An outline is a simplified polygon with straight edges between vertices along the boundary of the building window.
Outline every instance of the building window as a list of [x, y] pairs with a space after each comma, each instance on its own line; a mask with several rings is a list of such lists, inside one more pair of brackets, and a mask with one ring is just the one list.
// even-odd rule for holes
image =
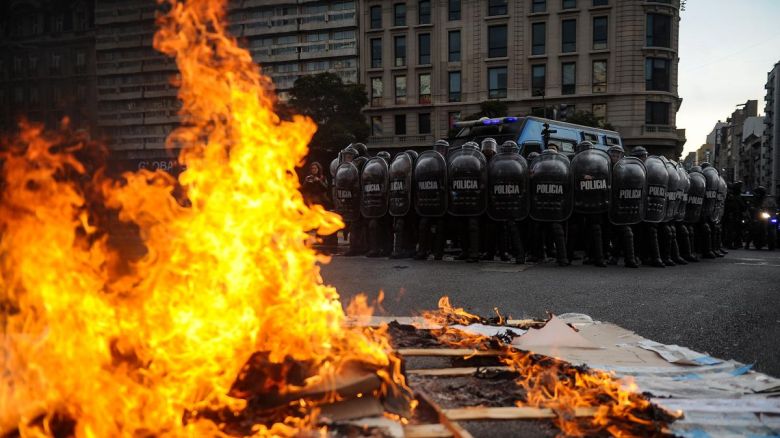
[[31, 87], [30, 90], [30, 104], [35, 106], [35, 105], [39, 105], [40, 101], [39, 91], [37, 87]]
[[371, 68], [382, 68], [382, 43], [381, 38], [375, 38], [371, 40]]
[[461, 71], [452, 71], [448, 73], [448, 100], [451, 102], [461, 102]]
[[648, 125], [669, 125], [669, 111], [670, 105], [666, 102], [660, 102], [646, 101], [646, 112], [645, 123]]
[[418, 24], [431, 24], [431, 4], [430, 0], [419, 0], [418, 5]]
[[420, 74], [418, 78], [418, 86], [419, 94], [418, 103], [423, 104], [431, 104], [431, 76], [428, 72], [424, 74]]
[[58, 14], [53, 17], [52, 18], [52, 31], [55, 33], [59, 33], [63, 31], [64, 23], [64, 17], [62, 14]]
[[383, 136], [382, 116], [371, 116], [371, 132], [372, 136]]
[[648, 14], [647, 17], [646, 40], [646, 46], [651, 47], [671, 47], [671, 16], [660, 14]]
[[406, 104], [407, 88], [407, 83], [406, 76], [395, 76], [395, 104]]
[[507, 0], [488, 0], [488, 16], [506, 15], [508, 13]]
[[546, 65], [541, 64], [539, 65], [533, 65], [532, 68], [532, 83], [531, 81], [532, 96], [544, 96], [546, 88]]
[[50, 66], [50, 73], [55, 74], [59, 74], [61, 71], [61, 55], [54, 52], [51, 56], [50, 61], [51, 59]]
[[431, 128], [430, 113], [419, 113], [418, 116], [418, 134], [431, 134]]
[[448, 0], [448, 21], [457, 21], [461, 19], [461, 0]]
[[647, 58], [645, 71], [646, 75], [646, 90], [659, 91], [670, 91], [670, 79], [671, 73], [670, 62], [668, 59], [660, 58]]
[[572, 19], [568, 20], [562, 20], [562, 53], [576, 52], [576, 20]]
[[402, 35], [403, 36], [394, 36], [394, 43], [395, 61], [394, 65], [397, 67], [406, 66], [406, 37]]
[[381, 106], [383, 94], [383, 82], [382, 78], [371, 78], [371, 106]]
[[406, 135], [406, 115], [404, 114], [399, 114], [395, 115], [395, 135]]
[[[37, 56], [30, 56], [28, 59], [28, 72], [34, 76], [37, 76], [38, 68], [38, 60]], [[0, 76], [2, 76], [2, 74], [0, 71]]]
[[596, 50], [606, 49], [608, 40], [608, 17], [604, 16], [605, 17], [593, 17], [593, 49]]
[[599, 6], [605, 6], [609, 4], [609, 0], [593, 0], [592, 4], [594, 7]]
[[531, 12], [534, 13], [539, 13], [546, 12], [546, 0], [532, 0], [532, 5]]
[[600, 121], [605, 121], [606, 119], [607, 109], [607, 105], [605, 104], [593, 104], [592, 107], [592, 112], [595, 118]]
[[575, 9], [576, 7], [576, 0], [562, 0], [562, 9]]
[[427, 65], [431, 63], [430, 48], [430, 34], [427, 33], [423, 34], [418, 34], [418, 64], [423, 65]]
[[532, 23], [532, 55], [541, 55], [545, 54], [546, 50], [545, 42], [546, 40], [546, 23], [542, 22]]
[[82, 51], [78, 51], [76, 54], [75, 63], [75, 67], [77, 72], [82, 73], [86, 71], [86, 53]]
[[574, 94], [576, 90], [576, 63], [563, 63], [561, 72], [562, 72], [561, 80], [562, 86], [561, 93], [565, 95], [566, 94]]
[[592, 93], [602, 93], [606, 92], [607, 88], [607, 61], [601, 60], [599, 61], [593, 61], [592, 68]]
[[382, 29], [382, 7], [377, 5], [370, 8], [370, 29]]
[[505, 25], [488, 26], [488, 58], [505, 57], [507, 56], [507, 26]]
[[394, 5], [394, 26], [406, 26], [406, 3], [398, 3]]
[[448, 62], [461, 62], [461, 36], [460, 31], [450, 31], [448, 34]]
[[488, 69], [488, 97], [492, 99], [503, 98], [507, 97], [507, 67], [494, 67]]

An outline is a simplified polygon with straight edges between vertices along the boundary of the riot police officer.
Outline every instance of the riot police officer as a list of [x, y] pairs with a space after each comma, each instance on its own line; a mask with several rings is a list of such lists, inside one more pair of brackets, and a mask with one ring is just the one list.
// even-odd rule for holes
[[603, 227], [605, 216], [609, 209], [611, 189], [611, 162], [608, 154], [595, 148], [591, 142], [583, 141], [577, 145], [577, 153], [571, 162], [571, 172], [573, 176], [574, 206], [574, 212], [581, 214], [589, 239], [586, 246], [589, 257], [596, 267], [606, 267], [604, 256]]
[[[481, 240], [483, 243], [482, 254], [482, 260], [494, 260], [497, 253], [505, 262], [507, 260], [504, 249], [504, 242], [503, 227], [499, 227], [500, 223], [494, 220], [491, 216], [486, 214], [481, 216], [481, 224], [480, 228], [482, 232]], [[481, 151], [485, 158], [489, 167], [492, 159], [498, 153], [498, 145], [494, 138], [485, 138], [481, 143]]]
[[724, 229], [725, 233], [726, 247], [730, 249], [738, 249], [742, 247], [743, 224], [745, 219], [745, 214], [747, 210], [747, 206], [741, 196], [743, 183], [738, 181], [729, 186], [724, 208]]
[[378, 257], [386, 255], [388, 239], [386, 235], [388, 228], [387, 224], [388, 202], [388, 164], [384, 154], [380, 152], [376, 157], [370, 158], [364, 166], [361, 175], [361, 216], [367, 221], [369, 250], [365, 256], [372, 257]]
[[413, 191], [413, 203], [414, 211], [419, 217], [418, 248], [414, 258], [419, 260], [426, 259], [432, 251], [436, 261], [443, 258], [445, 235], [445, 227], [444, 218], [447, 212], [448, 200], [448, 177], [447, 156], [450, 144], [445, 140], [437, 140], [432, 149], [421, 153], [416, 161], [412, 178], [414, 182]]
[[548, 147], [532, 162], [530, 172], [531, 201], [530, 208], [530, 216], [535, 220], [540, 222], [542, 233], [549, 233], [552, 238], [559, 266], [570, 266], [566, 248], [566, 238], [563, 225], [572, 214], [573, 206], [573, 196], [571, 178], [570, 161], [563, 155], [558, 153], [557, 148]]
[[360, 212], [360, 198], [361, 190], [360, 177], [362, 169], [362, 160], [357, 160], [359, 154], [355, 148], [349, 146], [340, 152], [341, 163], [337, 168], [334, 179], [335, 195], [335, 209], [343, 218], [349, 231], [349, 249], [345, 256], [362, 255], [365, 251], [365, 240], [364, 225]]
[[416, 239], [414, 239], [416, 219], [412, 205], [412, 190], [413, 180], [412, 175], [417, 154], [413, 151], [405, 151], [397, 154], [389, 168], [389, 203], [388, 210], [393, 219], [393, 247], [391, 257], [395, 259], [414, 256]]
[[528, 195], [528, 166], [526, 160], [518, 153], [519, 149], [514, 141], [506, 141], [499, 149], [498, 154], [488, 162], [488, 207], [487, 214], [494, 223], [504, 239], [509, 241], [510, 250], [514, 256], [516, 264], [525, 264], [525, 253], [518, 222], [524, 220], [528, 215], [529, 204]]
[[635, 157], [625, 157], [622, 146], [611, 146], [608, 152], [612, 165], [612, 187], [609, 217], [612, 228], [612, 237], [613, 251], [610, 263], [617, 263], [619, 249], [622, 248], [624, 259], [624, 266], [628, 268], [637, 268], [638, 266], [635, 254], [634, 234], [632, 227], [642, 222], [645, 214], [646, 192], [646, 170], [641, 160]]
[[713, 232], [712, 221], [717, 201], [717, 195], [719, 183], [719, 176], [717, 170], [708, 163], [705, 162], [701, 164], [701, 171], [705, 180], [705, 190], [700, 219], [697, 229], [697, 239], [700, 245], [702, 257], [710, 259], [718, 257], [722, 257], [722, 254], [716, 253], [713, 247]]
[[643, 263], [662, 268], [666, 266], [661, 257], [658, 236], [658, 229], [656, 225], [665, 218], [666, 210], [666, 191], [668, 183], [668, 175], [665, 164], [658, 156], [649, 156], [645, 147], [637, 146], [632, 151], [631, 155], [641, 160], [645, 165], [647, 180], [647, 196], [645, 206], [645, 216], [640, 228], [641, 232], [641, 251], [643, 255]]
[[468, 262], [478, 262], [480, 258], [480, 216], [485, 212], [487, 205], [487, 161], [475, 142], [468, 142], [448, 156], [448, 171], [449, 185], [448, 214], [460, 218], [460, 229], [462, 254]]

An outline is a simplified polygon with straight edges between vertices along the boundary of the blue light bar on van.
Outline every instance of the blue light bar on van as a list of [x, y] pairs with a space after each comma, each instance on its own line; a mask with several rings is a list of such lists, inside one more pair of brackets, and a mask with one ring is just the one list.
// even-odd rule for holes
[[453, 125], [458, 128], [462, 128], [480, 125], [484, 126], [505, 124], [506, 123], [514, 123], [519, 121], [519, 117], [502, 117], [498, 118], [484, 118], [477, 120], [457, 122]]

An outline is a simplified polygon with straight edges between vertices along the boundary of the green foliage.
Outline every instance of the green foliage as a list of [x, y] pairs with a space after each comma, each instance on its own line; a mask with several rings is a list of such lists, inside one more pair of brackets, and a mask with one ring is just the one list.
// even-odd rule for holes
[[353, 142], [365, 142], [369, 135], [369, 126], [360, 110], [369, 102], [366, 92], [362, 85], [352, 84], [344, 84], [338, 75], [331, 73], [321, 73], [316, 75], [302, 76], [296, 80], [290, 92], [289, 108], [291, 112], [308, 116], [314, 120], [318, 128], [310, 144], [311, 154], [316, 157], [333, 157], [340, 149]]
[[485, 101], [480, 103], [480, 111], [476, 113], [463, 117], [462, 120], [476, 120], [485, 117], [491, 118], [504, 117], [508, 115], [508, 106], [505, 101], [493, 100]]

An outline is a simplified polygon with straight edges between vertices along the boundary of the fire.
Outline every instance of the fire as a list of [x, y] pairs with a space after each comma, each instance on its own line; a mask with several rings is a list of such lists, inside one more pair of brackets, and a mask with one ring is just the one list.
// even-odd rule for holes
[[[184, 148], [179, 160], [188, 167], [177, 180], [161, 172], [138, 171], [114, 182], [88, 165], [100, 149], [85, 138], [67, 131], [46, 134], [38, 126], [23, 124], [19, 136], [3, 140], [0, 184], [0, 304], [3, 308], [0, 365], [0, 434], [17, 430], [22, 436], [73, 434], [82, 438], [137, 435], [206, 436], [223, 434], [221, 423], [209, 420], [205, 412], [240, 411], [248, 402], [230, 396], [236, 379], [246, 375], [245, 363], [258, 357], [273, 370], [262, 386], [276, 395], [294, 394], [301, 386], [328, 385], [341, 370], [360, 364], [382, 378], [384, 392], [404, 388], [399, 364], [382, 333], [365, 329], [345, 330], [345, 317], [335, 289], [324, 285], [316, 263], [328, 260], [311, 249], [310, 229], [326, 235], [342, 226], [340, 218], [318, 206], [304, 205], [294, 170], [302, 161], [316, 126], [302, 116], [283, 122], [273, 111], [274, 98], [270, 82], [226, 30], [222, 0], [170, 1], [170, 13], [160, 18], [154, 46], [178, 62], [182, 126], [168, 138], [168, 144]], [[126, 262], [108, 235], [105, 218], [109, 211], [137, 229], [147, 250], [141, 260]], [[317, 400], [293, 400], [302, 412], [252, 426], [253, 435], [294, 435], [299, 428], [314, 427]], [[291, 377], [291, 361], [304, 371], [302, 378]]]
[[[661, 425], [648, 418], [656, 408], [640, 394], [637, 386], [632, 381], [621, 381], [609, 373], [575, 367], [560, 360], [514, 349], [504, 343], [496, 342], [493, 338], [465, 333], [459, 337], [453, 333], [459, 331], [449, 327], [432, 331], [442, 343], [461, 348], [468, 346], [477, 350], [483, 350], [489, 348], [502, 350], [501, 361], [519, 375], [515, 382], [525, 391], [525, 399], [516, 401], [516, 405], [552, 409], [556, 416], [554, 422], [564, 436], [590, 436], [607, 434], [617, 437], [648, 436], [664, 435]], [[440, 310], [424, 315], [433, 322], [444, 323], [452, 315], [468, 315], [471, 322], [480, 322], [482, 318], [451, 306], [446, 296], [439, 301]], [[575, 409], [583, 408], [594, 413], [589, 417], [577, 417]]]

